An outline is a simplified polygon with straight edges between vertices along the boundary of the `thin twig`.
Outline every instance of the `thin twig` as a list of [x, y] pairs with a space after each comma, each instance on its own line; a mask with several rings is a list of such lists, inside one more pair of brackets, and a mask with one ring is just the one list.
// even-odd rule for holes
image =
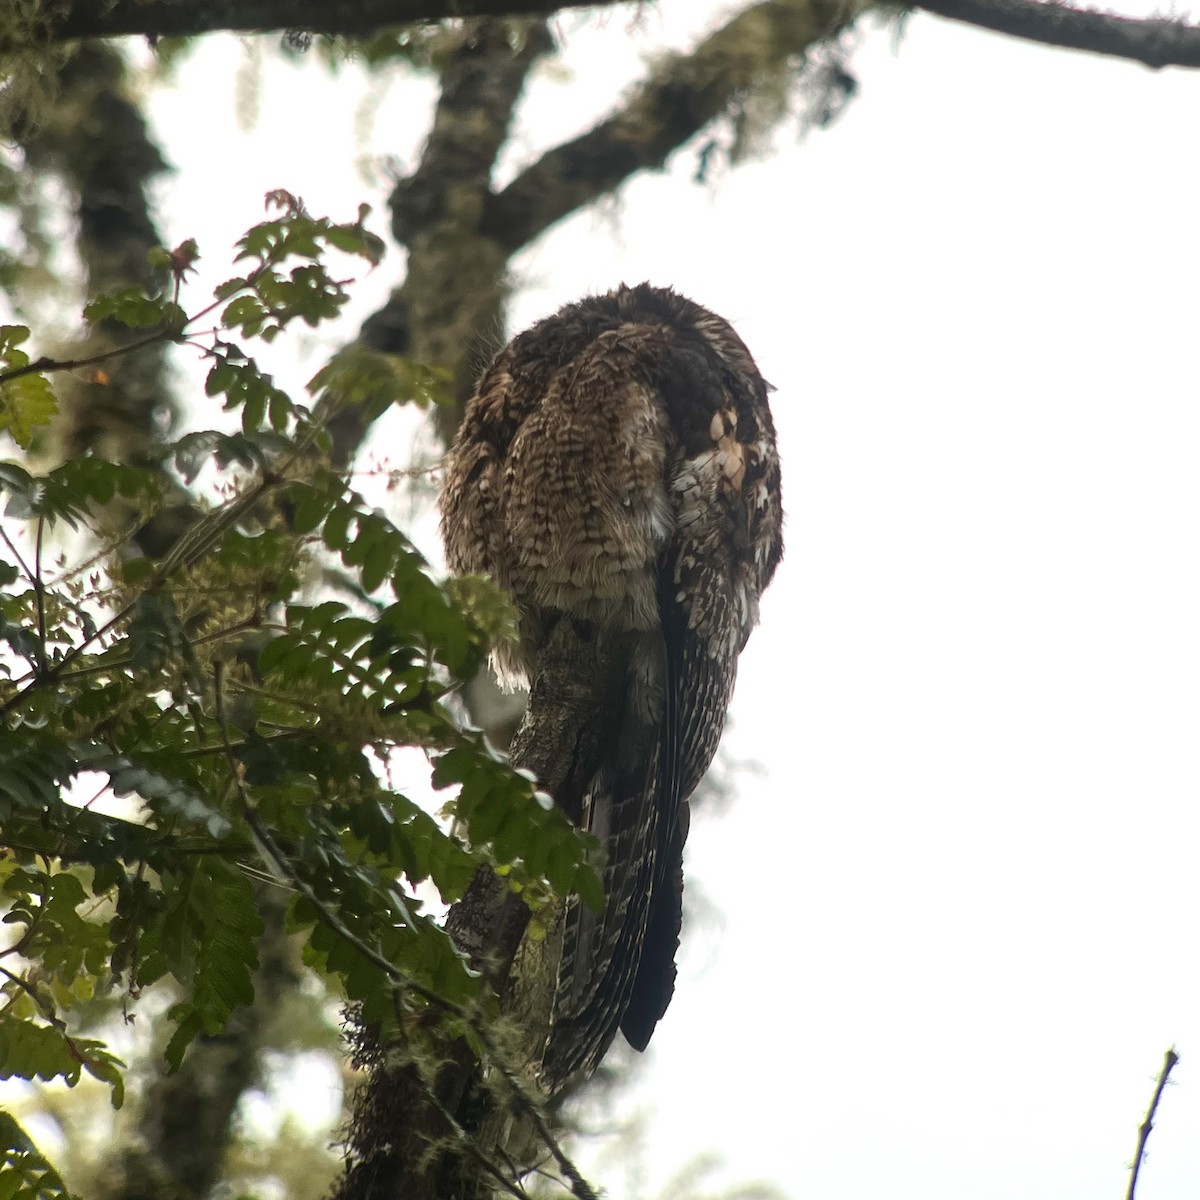
[[[46, 587], [53, 589], [82, 574], [106, 559], [127, 542], [145, 521], [139, 518], [128, 525], [124, 532], [102, 545], [93, 553], [71, 568], [64, 570], [62, 574], [47, 582]], [[83, 593], [82, 598], [88, 598], [100, 594], [99, 592]]]
[[[191, 642], [192, 646], [198, 646], [234, 636], [248, 629], [261, 629], [286, 631], [285, 627], [264, 622], [253, 616], [243, 620], [232, 626], [193, 638]], [[133, 656], [127, 656], [96, 663], [58, 674], [59, 683], [68, 683], [77, 679], [93, 675], [119, 671], [132, 666]], [[13, 681], [18, 685], [23, 685], [33, 681], [34, 675], [27, 674]], [[309, 711], [317, 711], [316, 706], [308, 705]]]
[[539, 1136], [550, 1151], [558, 1167], [571, 1186], [571, 1193], [578, 1200], [597, 1200], [596, 1194], [558, 1143], [539, 1108], [528, 1095], [517, 1074], [508, 1062], [489, 1050], [513, 1094], [517, 1109], [533, 1124]]
[[1152, 1099], [1144, 1120], [1139, 1128], [1137, 1148], [1134, 1162], [1132, 1166], [1126, 1200], [1134, 1200], [1140, 1169], [1145, 1157], [1146, 1147], [1160, 1100], [1171, 1071], [1180, 1058], [1173, 1046], [1165, 1054], [1163, 1064]]
[[22, 955], [26, 947], [32, 940], [42, 916], [42, 911], [39, 907], [32, 915], [24, 933], [12, 945], [0, 950], [0, 958], [6, 957], [11, 954]]
[[[312, 735], [318, 731], [314, 728], [300, 728], [276, 734], [268, 737], [256, 738], [256, 742], [272, 743], [298, 740]], [[225, 752], [225, 746], [218, 744], [208, 744], [191, 748], [180, 752], [182, 758], [200, 758]], [[229, 748], [235, 751], [246, 749], [250, 744], [246, 741], [240, 741], [236, 743], [230, 743]]]
[[42, 1016], [62, 1034], [66, 1037], [66, 1028], [65, 1024], [55, 1011], [51, 1003], [46, 1000], [27, 980], [4, 967], [0, 965], [0, 973], [30, 997], [37, 1006]]
[[[194, 564], [217, 538], [282, 480], [272, 473], [248, 492], [241, 495], [197, 522], [159, 563], [140, 594], [63, 655], [56, 663], [38, 674], [28, 684], [0, 706], [0, 716], [19, 706], [35, 688], [59, 681], [67, 673], [67, 669], [82, 655], [88, 646], [103, 638], [134, 613], [141, 595], [152, 593], [164, 583], [176, 569], [185, 569]], [[298, 451], [287, 460], [288, 469], [300, 455]]]
[[63, 360], [53, 359], [43, 356], [22, 366], [0, 371], [0, 385], [33, 373], [45, 373], [72, 370], [97, 364], [157, 343], [170, 340], [180, 340], [181, 331], [175, 328], [161, 330], [151, 335], [97, 354], [77, 359]]
[[37, 521], [35, 544], [33, 584], [37, 608], [39, 652], [39, 670], [44, 671], [47, 665], [47, 639], [45, 597], [45, 587], [42, 578], [42, 554], [45, 514], [39, 514]]
[[[101, 363], [115, 357], [123, 356], [155, 344], [169, 342], [184, 344], [197, 336], [203, 336], [203, 332], [185, 332], [198, 321], [228, 302], [235, 296], [253, 289], [260, 275], [269, 267], [265, 263], [247, 275], [242, 286], [237, 292], [215, 300], [190, 316], [185, 314], [181, 324], [166, 325], [145, 336], [93, 355], [75, 359], [53, 359], [43, 356], [22, 366], [0, 371], [0, 384], [31, 374], [73, 370]], [[177, 302], [179, 281], [177, 276], [175, 298]]]
[[24, 560], [16, 546], [2, 526], [0, 526], [0, 536], [16, 559], [18, 565], [27, 578], [33, 581], [33, 574]]

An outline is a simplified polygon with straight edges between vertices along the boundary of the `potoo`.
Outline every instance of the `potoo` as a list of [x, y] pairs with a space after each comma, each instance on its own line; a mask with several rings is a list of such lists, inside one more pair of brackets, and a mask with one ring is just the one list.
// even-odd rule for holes
[[481, 376], [448, 459], [440, 507], [447, 559], [455, 573], [488, 573], [512, 594], [519, 616], [520, 643], [497, 652], [497, 667], [511, 682], [532, 678], [554, 625], [565, 618], [618, 648], [619, 684], [611, 694], [612, 745], [587, 784], [579, 820], [605, 846], [605, 907], [600, 914], [570, 900], [564, 916], [557, 979], [539, 1070], [550, 1086], [591, 1073], [620, 1029], [637, 1050], [646, 1046], [673, 993], [682, 904], [682, 853], [688, 827], [688, 801], [716, 752], [735, 680], [737, 660], [758, 617], [759, 599], [782, 556], [780, 472], [766, 385], [745, 345], [724, 319], [672, 291], [643, 284], [573, 303], [516, 337]]

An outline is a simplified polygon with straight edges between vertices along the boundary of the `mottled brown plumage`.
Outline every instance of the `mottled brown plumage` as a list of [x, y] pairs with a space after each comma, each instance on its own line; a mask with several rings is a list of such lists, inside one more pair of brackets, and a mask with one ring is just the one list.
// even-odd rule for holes
[[480, 379], [447, 462], [441, 505], [448, 563], [455, 572], [487, 572], [512, 592], [520, 616], [520, 643], [497, 654], [499, 671], [513, 680], [530, 677], [550, 628], [564, 614], [620, 644], [624, 666], [623, 711], [616, 714], [612, 754], [589, 785], [580, 818], [607, 848], [605, 911], [598, 915], [573, 902], [566, 913], [551, 1027], [541, 1054], [541, 1075], [553, 1085], [594, 1070], [619, 1028], [642, 1050], [672, 995], [682, 902], [682, 850], [687, 830], [687, 802], [716, 752], [735, 678], [737, 657], [757, 619], [758, 601], [781, 556], [780, 474], [766, 386], [746, 348], [725, 320], [670, 290], [642, 284], [571, 304], [512, 340]]

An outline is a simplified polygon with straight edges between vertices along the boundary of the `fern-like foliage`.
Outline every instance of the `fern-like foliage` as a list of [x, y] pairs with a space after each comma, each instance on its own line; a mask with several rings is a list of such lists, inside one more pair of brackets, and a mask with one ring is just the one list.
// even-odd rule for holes
[[0, 1108], [0, 1173], [5, 1179], [4, 1195], [12, 1200], [66, 1200], [69, 1194], [59, 1174], [12, 1115]]
[[[191, 243], [159, 254], [174, 284], [161, 295], [129, 291], [90, 303], [87, 318], [123, 321], [154, 341], [189, 342], [210, 358], [207, 391], [241, 419], [238, 431], [190, 430], [163, 451], [182, 490], [212, 465], [222, 476], [219, 492], [193, 496], [189, 517], [160, 556], [140, 555], [130, 533], [160, 509], [166, 476], [89, 456], [38, 474], [17, 461], [0, 462], [0, 845], [0, 883], [7, 936], [0, 938], [0, 1077], [77, 1081], [84, 1071], [110, 1084], [114, 1104], [121, 1101], [121, 1065], [100, 1040], [78, 1036], [75, 1010], [101, 990], [121, 989], [132, 1006], [142, 988], [169, 976], [177, 987], [167, 1059], [177, 1067], [197, 1034], [219, 1032], [237, 1008], [251, 1001], [262, 925], [249, 877], [268, 873], [292, 892], [291, 925], [306, 940], [305, 957], [381, 1027], [418, 1014], [431, 1029], [449, 1013], [490, 1010], [481, 983], [422, 901], [431, 885], [444, 905], [460, 896], [481, 864], [494, 863], [531, 899], [578, 888], [594, 902], [599, 888], [589, 845], [534, 787], [454, 719], [446, 703], [513, 623], [505, 598], [485, 581], [440, 582], [402, 531], [325, 463], [327, 419], [353, 404], [373, 418], [392, 405], [436, 400], [437, 373], [361, 349], [339, 355], [312, 379], [308, 397], [291, 397], [256, 366], [252, 342], [337, 315], [348, 294], [324, 263], [331, 249], [376, 262], [382, 245], [363, 225], [313, 218], [289, 195], [270, 196], [280, 215], [250, 230], [238, 246], [248, 271], [218, 287], [215, 301], [189, 313], [182, 281], [197, 251]], [[33, 358], [23, 350], [27, 330], [0, 329], [0, 431], [21, 446], [54, 414], [53, 373], [69, 364]], [[413, 747], [429, 756], [433, 786], [456, 800], [452, 827], [392, 785], [388, 766], [397, 751]], [[62, 1182], [11, 1118], [0, 1113], [9, 1165], [22, 1172], [21, 1196], [62, 1195]], [[309, 582], [337, 570], [347, 585], [336, 601]], [[74, 533], [53, 565], [46, 548], [62, 528]], [[124, 800], [120, 817], [92, 809], [100, 795]], [[200, 332], [216, 315], [221, 333]]]

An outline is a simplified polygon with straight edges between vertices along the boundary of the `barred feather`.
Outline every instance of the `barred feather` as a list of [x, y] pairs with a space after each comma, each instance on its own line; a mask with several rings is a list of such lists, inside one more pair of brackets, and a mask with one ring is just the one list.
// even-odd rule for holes
[[741, 340], [723, 319], [669, 290], [642, 284], [571, 304], [511, 341], [480, 379], [448, 461], [441, 504], [447, 560], [456, 572], [488, 572], [512, 592], [519, 613], [520, 644], [499, 654], [498, 669], [512, 681], [530, 676], [547, 633], [562, 614], [594, 624], [600, 636], [620, 639], [626, 667], [624, 706], [612, 756], [589, 786], [581, 819], [607, 848], [606, 907], [600, 915], [568, 902], [551, 1023], [541, 1054], [541, 1072], [551, 1086], [591, 1073], [620, 1029], [642, 1050], [671, 999], [682, 910], [682, 854], [688, 824], [687, 802], [715, 755], [734, 683], [738, 655], [758, 618], [758, 600], [781, 556], [780, 475], [766, 385]]

